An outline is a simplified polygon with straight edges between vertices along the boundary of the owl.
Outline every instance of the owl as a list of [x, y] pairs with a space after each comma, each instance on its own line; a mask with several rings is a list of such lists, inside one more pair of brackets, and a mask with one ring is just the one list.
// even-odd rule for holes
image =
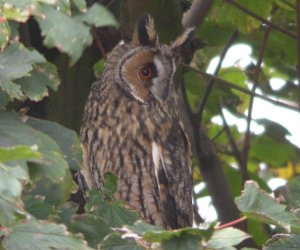
[[116, 198], [121, 200], [130, 207], [138, 211], [140, 217], [146, 222], [169, 229], [173, 229], [192, 226], [192, 183], [190, 153], [190, 145], [178, 113], [178, 107], [175, 89], [173, 83], [173, 78], [176, 66], [180, 59], [180, 52], [189, 37], [189, 32], [185, 32], [170, 45], [160, 44], [154, 26], [153, 20], [149, 15], [145, 15], [137, 22], [132, 41], [128, 43], [120, 42], [107, 56], [106, 64], [101, 77], [92, 87], [84, 109], [83, 120], [80, 134], [83, 151], [84, 161], [82, 172], [88, 187], [95, 187], [101, 192], [105, 173], [112, 172], [117, 178], [117, 189]]

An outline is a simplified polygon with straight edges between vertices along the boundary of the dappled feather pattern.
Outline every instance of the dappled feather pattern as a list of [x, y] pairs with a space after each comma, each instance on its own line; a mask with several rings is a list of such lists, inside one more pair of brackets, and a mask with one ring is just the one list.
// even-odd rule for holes
[[[104, 71], [101, 78], [93, 85], [85, 107], [81, 132], [81, 139], [84, 156], [84, 164], [82, 172], [89, 187], [95, 186], [100, 192], [103, 185], [104, 173], [111, 172], [118, 177], [118, 185], [116, 198], [122, 200], [129, 206], [138, 211], [141, 218], [152, 224], [174, 229], [192, 225], [192, 184], [190, 154], [190, 146], [179, 118], [175, 93], [172, 80], [175, 69], [175, 62], [178, 58], [177, 48], [165, 45], [160, 45], [155, 37], [153, 28], [141, 28], [141, 25], [154, 24], [150, 16], [144, 16], [138, 26], [140, 30], [152, 32], [142, 39], [143, 34], [135, 35], [135, 39], [130, 44], [122, 43], [116, 46], [108, 56]], [[150, 65], [155, 73], [150, 79], [142, 78], [138, 71], [145, 65]], [[177, 42], [176, 46], [181, 46]]]

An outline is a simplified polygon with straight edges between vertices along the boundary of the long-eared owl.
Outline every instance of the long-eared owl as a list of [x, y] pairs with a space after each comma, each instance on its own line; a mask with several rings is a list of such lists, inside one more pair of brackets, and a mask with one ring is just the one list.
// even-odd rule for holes
[[116, 198], [122, 200], [128, 205], [138, 211], [140, 217], [149, 223], [171, 229], [192, 226], [192, 184], [190, 154], [190, 146], [179, 117], [177, 100], [173, 81], [173, 77], [180, 55], [179, 51], [188, 38], [187, 31], [170, 45], [160, 44], [154, 28], [153, 20], [148, 14], [138, 21], [131, 43], [121, 42], [108, 54], [106, 64], [101, 78], [93, 85], [85, 107], [81, 132], [81, 140], [84, 156], [84, 165], [82, 171], [88, 187], [94, 186], [100, 191], [103, 184], [104, 173], [111, 172], [118, 177]]

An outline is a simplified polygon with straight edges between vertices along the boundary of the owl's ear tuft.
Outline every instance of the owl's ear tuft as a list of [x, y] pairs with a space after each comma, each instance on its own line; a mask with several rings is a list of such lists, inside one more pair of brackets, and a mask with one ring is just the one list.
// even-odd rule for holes
[[137, 45], [148, 46], [153, 46], [157, 44], [158, 40], [158, 39], [154, 25], [154, 23], [153, 18], [148, 14], [146, 14], [140, 18], [137, 23], [133, 36], [133, 43]]
[[204, 47], [206, 45], [205, 44], [201, 39], [194, 36], [195, 32], [195, 28], [187, 28], [184, 33], [179, 36], [171, 45], [171, 48], [176, 52], [179, 57], [180, 61], [186, 63], [190, 63], [196, 50], [197, 50]]
[[180, 50], [181, 48], [186, 46], [186, 44], [190, 42], [194, 34], [195, 28], [188, 28], [171, 44], [172, 49], [176, 50]]

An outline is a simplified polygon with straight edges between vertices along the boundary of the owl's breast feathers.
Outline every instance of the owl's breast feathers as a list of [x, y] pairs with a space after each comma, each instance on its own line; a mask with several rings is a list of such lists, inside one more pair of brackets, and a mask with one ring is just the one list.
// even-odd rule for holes
[[82, 171], [89, 186], [95, 186], [101, 191], [103, 176], [106, 172], [113, 172], [118, 178], [118, 190], [116, 198], [124, 200], [127, 204], [137, 210], [142, 218], [151, 223], [169, 228], [179, 228], [192, 225], [192, 203], [191, 199], [192, 185], [190, 164], [190, 152], [189, 145], [176, 115], [169, 114], [168, 110], [176, 110], [176, 105], [172, 107], [162, 107], [158, 102], [149, 104], [141, 104], [127, 97], [116, 85], [107, 83], [100, 84], [100, 81], [94, 87], [90, 95], [85, 108], [81, 137], [84, 155], [84, 167]]

